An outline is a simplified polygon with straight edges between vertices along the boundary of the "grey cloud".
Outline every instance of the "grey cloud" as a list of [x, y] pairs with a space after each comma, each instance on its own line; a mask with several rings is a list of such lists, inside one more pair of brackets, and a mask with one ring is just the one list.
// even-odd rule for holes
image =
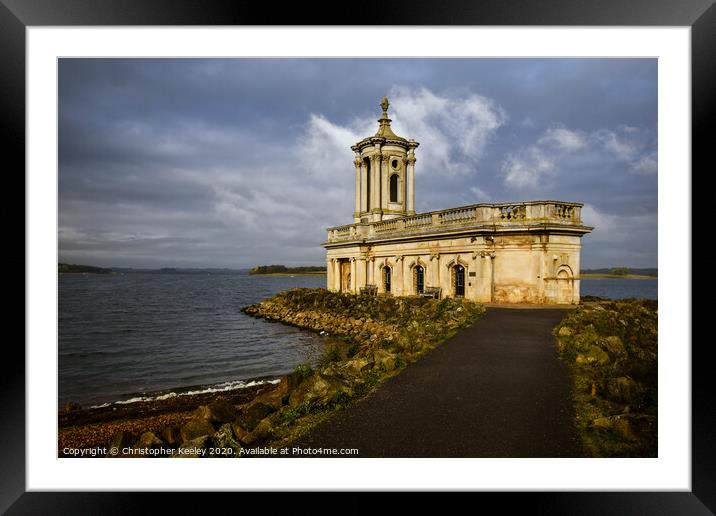
[[[235, 59], [201, 60], [64, 59], [60, 61], [59, 100], [59, 246], [62, 259], [108, 266], [195, 266], [244, 267], [267, 262], [323, 264], [325, 227], [350, 222], [353, 208], [353, 172], [349, 144], [375, 131], [379, 98], [391, 92], [396, 127], [421, 134], [401, 134], [424, 140], [418, 151], [416, 205], [422, 211], [478, 202], [499, 202], [544, 197], [587, 202], [593, 215], [613, 231], [598, 231], [584, 238], [583, 262], [585, 267], [614, 265], [649, 266], [656, 265], [656, 61], [651, 59], [344, 59]], [[504, 183], [505, 160], [533, 147], [540, 148], [555, 169], [529, 189]], [[448, 116], [414, 116], [408, 102], [446, 99]], [[584, 147], [554, 135], [539, 143], [554, 128], [565, 128], [591, 144]], [[625, 239], [615, 220], [628, 221], [630, 238]], [[612, 133], [635, 145], [625, 147], [609, 138]], [[470, 119], [469, 107], [485, 108]], [[626, 135], [623, 128], [636, 128], [636, 135]], [[486, 131], [471, 133], [481, 122]], [[466, 99], [484, 99], [471, 104]]]

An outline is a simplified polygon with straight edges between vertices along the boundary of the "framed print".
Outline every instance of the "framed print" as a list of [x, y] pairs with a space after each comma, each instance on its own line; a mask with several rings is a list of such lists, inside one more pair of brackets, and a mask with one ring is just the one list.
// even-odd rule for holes
[[[2, 0], [3, 117], [9, 130], [7, 151], [25, 171], [25, 348], [11, 344], [4, 393], [2, 510], [10, 513], [103, 512], [121, 504], [140, 512], [148, 494], [133, 498], [135, 491], [529, 491], [521, 501], [563, 513], [621, 511], [705, 514], [713, 510], [713, 447], [706, 421], [711, 403], [705, 352], [691, 343], [691, 168], [706, 159], [708, 115], [713, 112], [715, 9], [710, 1], [585, 5], [563, 2], [518, 5], [460, 2], [435, 10], [412, 3], [375, 6], [380, 16], [369, 24], [349, 22], [328, 7], [320, 27], [294, 5], [274, 12], [252, 5], [164, 3], [28, 2]], [[245, 461], [218, 460], [218, 454], [239, 454]]]

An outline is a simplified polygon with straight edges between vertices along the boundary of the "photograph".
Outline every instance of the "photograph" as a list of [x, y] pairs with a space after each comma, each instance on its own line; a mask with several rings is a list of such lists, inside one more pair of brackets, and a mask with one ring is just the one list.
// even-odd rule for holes
[[167, 458], [658, 458], [659, 146], [659, 60], [654, 57], [196, 57], [59, 57], [57, 63], [57, 458]]
[[707, 514], [714, 509], [707, 349], [692, 342], [692, 171], [705, 159], [716, 72], [713, 66], [714, 0], [620, 4], [461, 2], [426, 10], [418, 3], [383, 3], [371, 21], [309, 20], [305, 6], [254, 6], [143, 2], [0, 0], [0, 59], [5, 64], [0, 109], [8, 133], [6, 155], [24, 169], [25, 346], [9, 345], [3, 382], [1, 514], [143, 514], [154, 500], [168, 511], [206, 510], [206, 502], [269, 493], [274, 510], [306, 507], [293, 495], [348, 493], [348, 510], [364, 509], [373, 492], [465, 492], [478, 502], [499, 500], [504, 509], [554, 514]]

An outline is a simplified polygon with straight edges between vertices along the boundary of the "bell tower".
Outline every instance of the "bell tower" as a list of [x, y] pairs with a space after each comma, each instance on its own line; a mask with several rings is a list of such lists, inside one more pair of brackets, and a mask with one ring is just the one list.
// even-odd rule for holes
[[414, 140], [407, 140], [395, 134], [392, 130], [388, 114], [389, 100], [384, 96], [380, 104], [383, 113], [378, 120], [379, 126], [376, 134], [365, 138], [351, 147], [355, 154], [354, 160], [355, 172], [355, 198], [354, 221], [358, 223], [375, 222], [414, 214], [414, 180], [415, 150], [420, 144]]

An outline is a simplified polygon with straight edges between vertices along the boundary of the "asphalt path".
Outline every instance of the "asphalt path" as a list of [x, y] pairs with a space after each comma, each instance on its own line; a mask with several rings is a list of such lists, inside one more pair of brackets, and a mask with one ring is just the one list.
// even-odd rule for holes
[[383, 383], [374, 393], [320, 425], [293, 445], [306, 448], [357, 448], [361, 457], [584, 457], [574, 426], [568, 371], [559, 359], [555, 336], [550, 333], [565, 314], [565, 309], [500, 308], [490, 307], [483, 318], [434, 349], [395, 377]]

